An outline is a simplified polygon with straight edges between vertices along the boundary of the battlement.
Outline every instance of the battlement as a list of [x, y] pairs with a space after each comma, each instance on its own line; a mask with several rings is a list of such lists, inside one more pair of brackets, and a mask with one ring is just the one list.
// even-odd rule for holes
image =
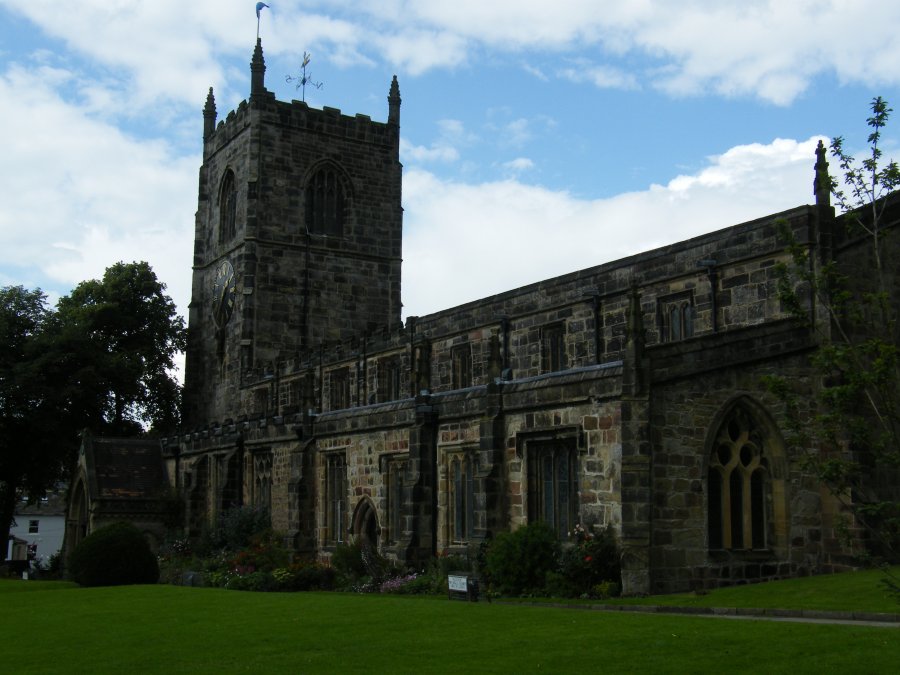
[[[325, 106], [321, 109], [311, 108], [306, 102], [295, 100], [288, 102], [277, 100], [274, 93], [265, 89], [262, 75], [253, 75], [260, 80], [255, 80], [249, 100], [245, 99], [221, 121], [216, 124], [216, 114], [214, 94], [210, 87], [204, 112], [204, 155], [211, 154], [225, 146], [236, 136], [245, 130], [255, 119], [264, 124], [285, 126], [297, 131], [305, 131], [319, 135], [379, 145], [392, 146], [399, 144], [399, 116], [400, 98], [396, 75], [391, 82], [388, 99], [388, 118], [386, 122], [375, 122], [366, 114], [346, 115], [339, 109]], [[251, 69], [265, 71], [261, 45], [258, 41]]]

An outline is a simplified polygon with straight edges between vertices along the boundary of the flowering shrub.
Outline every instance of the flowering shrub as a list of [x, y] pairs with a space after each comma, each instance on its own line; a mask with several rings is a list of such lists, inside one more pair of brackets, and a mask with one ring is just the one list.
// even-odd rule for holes
[[[573, 543], [563, 548], [560, 558], [559, 572], [562, 578], [561, 586], [555, 589], [560, 594], [572, 597], [599, 597], [596, 589], [606, 581], [616, 585], [620, 582], [620, 554], [614, 531], [609, 526], [593, 534], [578, 524], [570, 534]], [[613, 586], [602, 586], [601, 593], [607, 597], [611, 595], [610, 590]]]
[[404, 589], [417, 579], [418, 576], [415, 572], [407, 575], [390, 578], [382, 583], [379, 589], [379, 592], [384, 593], [396, 593], [400, 594], [409, 593]]

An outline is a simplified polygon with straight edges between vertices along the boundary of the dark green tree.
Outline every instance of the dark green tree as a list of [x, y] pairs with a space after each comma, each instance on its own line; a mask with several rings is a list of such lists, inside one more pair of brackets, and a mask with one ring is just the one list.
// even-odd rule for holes
[[56, 348], [59, 366], [67, 375], [66, 397], [70, 417], [96, 433], [126, 435], [138, 434], [148, 427], [154, 432], [163, 433], [173, 430], [179, 422], [180, 387], [174, 376], [174, 356], [185, 348], [184, 320], [177, 315], [174, 303], [165, 292], [165, 287], [146, 262], [120, 263], [108, 267], [102, 279], [82, 282], [58, 303]]
[[43, 369], [46, 364], [44, 335], [51, 325], [52, 315], [47, 306], [45, 295], [39, 290], [28, 290], [21, 286], [0, 287], [0, 540], [5, 548], [17, 498], [21, 495], [39, 495], [62, 476], [71, 447], [60, 445], [60, 417], [58, 413], [57, 384], [49, 379]]
[[786, 307], [816, 332], [819, 344], [812, 361], [821, 375], [814, 415], [804, 414], [790, 382], [770, 377], [769, 384], [791, 410], [792, 442], [798, 447], [807, 449], [805, 460], [828, 489], [842, 501], [850, 517], [846, 534], [863, 532], [868, 539], [868, 554], [890, 562], [900, 562], [900, 328], [898, 309], [900, 302], [900, 278], [897, 271], [897, 230], [900, 220], [894, 194], [900, 180], [897, 162], [882, 160], [881, 137], [892, 110], [881, 97], [872, 100], [868, 156], [860, 162], [846, 152], [842, 136], [831, 140], [830, 149], [842, 172], [841, 182], [827, 175], [822, 156], [817, 181], [830, 192], [842, 214], [834, 221], [834, 239], [827, 248], [840, 251], [824, 258], [811, 256], [807, 247], [792, 239], [790, 245], [793, 263], [780, 267], [780, 296]]

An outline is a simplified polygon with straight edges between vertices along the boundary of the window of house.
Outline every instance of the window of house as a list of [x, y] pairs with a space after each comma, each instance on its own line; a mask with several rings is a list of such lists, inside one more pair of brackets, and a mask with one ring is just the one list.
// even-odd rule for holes
[[679, 294], [681, 295], [660, 299], [658, 310], [661, 341], [666, 342], [673, 342], [692, 337], [694, 333], [694, 310], [691, 295]]
[[345, 367], [330, 372], [329, 377], [329, 398], [330, 410], [338, 410], [345, 409], [350, 407], [350, 378], [349, 367]]
[[768, 489], [768, 464], [764, 455], [762, 439], [749, 415], [738, 408], [724, 424], [718, 435], [710, 461], [708, 475], [708, 533], [710, 549], [745, 550], [766, 549], [766, 496]]
[[219, 194], [219, 239], [220, 243], [225, 243], [233, 239], [236, 233], [236, 203], [237, 199], [236, 186], [233, 171], [227, 170], [223, 178]]
[[389, 357], [383, 358], [378, 361], [378, 380], [377, 384], [378, 400], [381, 402], [395, 401], [401, 398], [401, 391], [400, 380], [401, 372], [400, 357], [395, 355]]
[[451, 349], [452, 389], [459, 389], [468, 387], [472, 385], [472, 353], [470, 344], [456, 345]]
[[528, 513], [529, 521], [543, 521], [556, 530], [560, 538], [564, 538], [575, 524], [577, 512], [576, 453], [569, 443], [548, 443], [529, 447], [527, 459], [528, 489]]
[[35, 534], [39, 533], [39, 520], [29, 520], [28, 533], [31, 534]]
[[395, 543], [399, 541], [403, 531], [403, 525], [402, 516], [403, 512], [402, 503], [402, 477], [406, 467], [406, 460], [397, 460], [388, 462], [387, 485], [388, 531], [386, 540]]
[[342, 544], [345, 540], [347, 501], [347, 475], [345, 458], [343, 454], [333, 454], [326, 457], [326, 487], [325, 491], [326, 501], [326, 542], [331, 545]]
[[268, 452], [254, 455], [253, 461], [254, 481], [254, 492], [253, 490], [254, 504], [256, 507], [271, 512], [272, 480], [272, 454]]
[[324, 167], [313, 175], [306, 186], [305, 197], [305, 211], [307, 232], [332, 236], [342, 236], [344, 223], [345, 199], [341, 180], [337, 170], [333, 167]]
[[474, 527], [474, 459], [467, 454], [451, 456], [448, 467], [448, 500], [449, 536], [451, 543], [460, 544], [468, 542], [471, 538]]
[[563, 323], [557, 323], [545, 326], [541, 330], [542, 366], [542, 372], [556, 372], [566, 369], [566, 361], [565, 326]]

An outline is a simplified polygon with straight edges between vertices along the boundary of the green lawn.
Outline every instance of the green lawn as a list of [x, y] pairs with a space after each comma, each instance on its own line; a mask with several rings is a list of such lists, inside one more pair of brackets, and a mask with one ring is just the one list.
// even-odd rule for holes
[[[35, 672], [135, 673], [326, 672], [416, 673], [431, 672], [716, 672], [865, 673], [895, 672], [900, 659], [900, 628], [807, 624], [750, 620], [600, 612], [522, 605], [452, 602], [445, 599], [328, 593], [270, 594], [160, 586], [83, 589], [63, 584], [9, 581], [0, 583], [0, 629], [3, 635], [2, 672], [30, 673]], [[779, 597], [782, 583], [740, 588], [734, 592], [766, 590]]]

